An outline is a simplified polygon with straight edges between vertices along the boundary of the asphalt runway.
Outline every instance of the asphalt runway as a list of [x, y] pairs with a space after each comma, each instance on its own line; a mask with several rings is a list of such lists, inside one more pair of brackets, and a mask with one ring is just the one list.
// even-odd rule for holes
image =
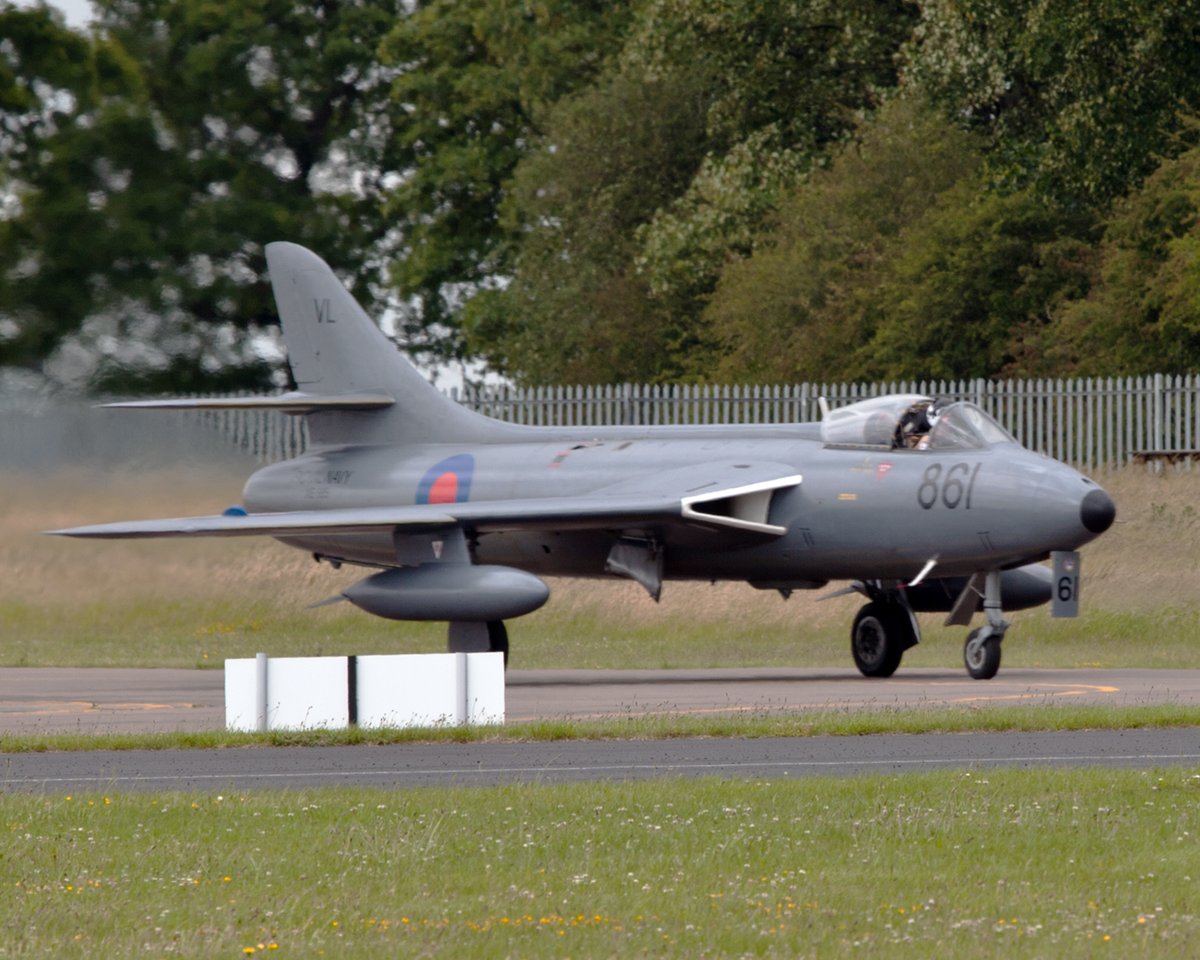
[[[852, 669], [753, 668], [705, 670], [512, 670], [507, 674], [506, 710], [509, 721], [646, 715], [758, 713], [774, 714], [807, 710], [848, 711], [867, 709], [960, 705], [1007, 705], [1061, 703], [1107, 703], [1119, 705], [1200, 704], [1200, 670], [1004, 670], [992, 681], [973, 681], [961, 670], [903, 669], [887, 680], [866, 679]], [[218, 670], [154, 669], [0, 668], [0, 734], [216, 731], [224, 727], [223, 671]]]
[[30, 792], [59, 794], [182, 791], [215, 794], [262, 789], [310, 789], [339, 786], [406, 788], [425, 786], [468, 787], [513, 783], [555, 783], [589, 781], [634, 781], [654, 778], [710, 776], [745, 779], [761, 779], [903, 773], [953, 768], [992, 769], [997, 767], [1084, 766], [1155, 768], [1182, 766], [1200, 769], [1200, 729], [1059, 732], [1016, 734], [953, 734], [727, 739], [406, 744], [372, 746], [0, 754], [0, 793]]
[[[1097, 765], [1147, 767], [1200, 766], [1200, 728], [1157, 730], [737, 739], [434, 744], [313, 748], [16, 753], [0, 755], [0, 792], [108, 792], [157, 790], [220, 791], [353, 785], [399, 787], [698, 776], [761, 778], [907, 772], [953, 767]], [[850, 670], [747, 669], [668, 671], [510, 671], [506, 706], [509, 719], [749, 712], [771, 714], [967, 704], [1109, 703], [1119, 705], [1200, 703], [1200, 671], [1007, 670], [990, 682], [973, 681], [953, 670], [902, 670], [889, 680], [869, 680]], [[112, 670], [0, 668], [0, 733], [210, 730], [224, 726], [222, 671], [147, 669]]]

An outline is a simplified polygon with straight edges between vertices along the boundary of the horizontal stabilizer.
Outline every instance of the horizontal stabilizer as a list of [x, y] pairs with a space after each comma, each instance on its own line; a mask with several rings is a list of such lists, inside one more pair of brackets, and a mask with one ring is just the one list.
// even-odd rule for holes
[[294, 391], [275, 396], [194, 398], [184, 398], [120, 402], [103, 404], [103, 408], [140, 409], [210, 410], [274, 410], [292, 414], [305, 414], [323, 410], [370, 410], [391, 407], [397, 402], [390, 394], [379, 392], [366, 392], [326, 395]]

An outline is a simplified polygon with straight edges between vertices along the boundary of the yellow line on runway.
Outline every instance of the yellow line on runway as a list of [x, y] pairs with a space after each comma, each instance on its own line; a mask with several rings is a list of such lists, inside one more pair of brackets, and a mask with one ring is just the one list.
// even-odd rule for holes
[[1033, 692], [956, 698], [945, 702], [950, 703], [963, 703], [986, 702], [1005, 700], [1019, 700], [1043, 698], [1047, 696], [1059, 697], [1082, 696], [1092, 693], [1112, 694], [1121, 692], [1119, 687], [1102, 685], [1084, 685], [1032, 684], [1031, 687], [1043, 687], [1053, 689], [1061, 687], [1067, 687], [1056, 692]]

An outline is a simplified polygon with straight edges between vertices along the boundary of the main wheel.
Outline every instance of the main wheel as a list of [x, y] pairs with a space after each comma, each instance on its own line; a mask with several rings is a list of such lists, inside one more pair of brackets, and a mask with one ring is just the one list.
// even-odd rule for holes
[[997, 674], [1001, 659], [1001, 635], [993, 634], [981, 639], [982, 628], [977, 628], [969, 633], [964, 646], [964, 662], [969, 675], [973, 678], [979, 680], [991, 679]]
[[509, 641], [506, 626], [502, 620], [487, 621], [488, 647], [488, 652], [502, 652], [505, 666], [507, 666], [509, 651]]
[[852, 653], [856, 666], [865, 677], [890, 677], [899, 666], [904, 650], [916, 642], [908, 612], [897, 604], [872, 602], [863, 606], [857, 614], [851, 631]]

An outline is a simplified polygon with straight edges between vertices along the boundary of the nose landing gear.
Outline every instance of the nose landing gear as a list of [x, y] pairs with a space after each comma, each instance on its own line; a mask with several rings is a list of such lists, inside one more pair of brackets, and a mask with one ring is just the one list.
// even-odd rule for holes
[[969, 633], [964, 646], [964, 662], [969, 675], [975, 679], [984, 680], [993, 678], [998, 671], [1001, 659], [1000, 636], [991, 632], [991, 626], [985, 626], [973, 630]]
[[[996, 569], [985, 574], [983, 608], [988, 623], [969, 632], [964, 645], [964, 663], [968, 673], [974, 679], [981, 680], [992, 679], [998, 672], [1001, 660], [1001, 642], [1010, 624], [1003, 617], [1001, 603], [1001, 573]], [[953, 612], [947, 623], [955, 622]], [[975, 589], [969, 583], [965, 592]]]

